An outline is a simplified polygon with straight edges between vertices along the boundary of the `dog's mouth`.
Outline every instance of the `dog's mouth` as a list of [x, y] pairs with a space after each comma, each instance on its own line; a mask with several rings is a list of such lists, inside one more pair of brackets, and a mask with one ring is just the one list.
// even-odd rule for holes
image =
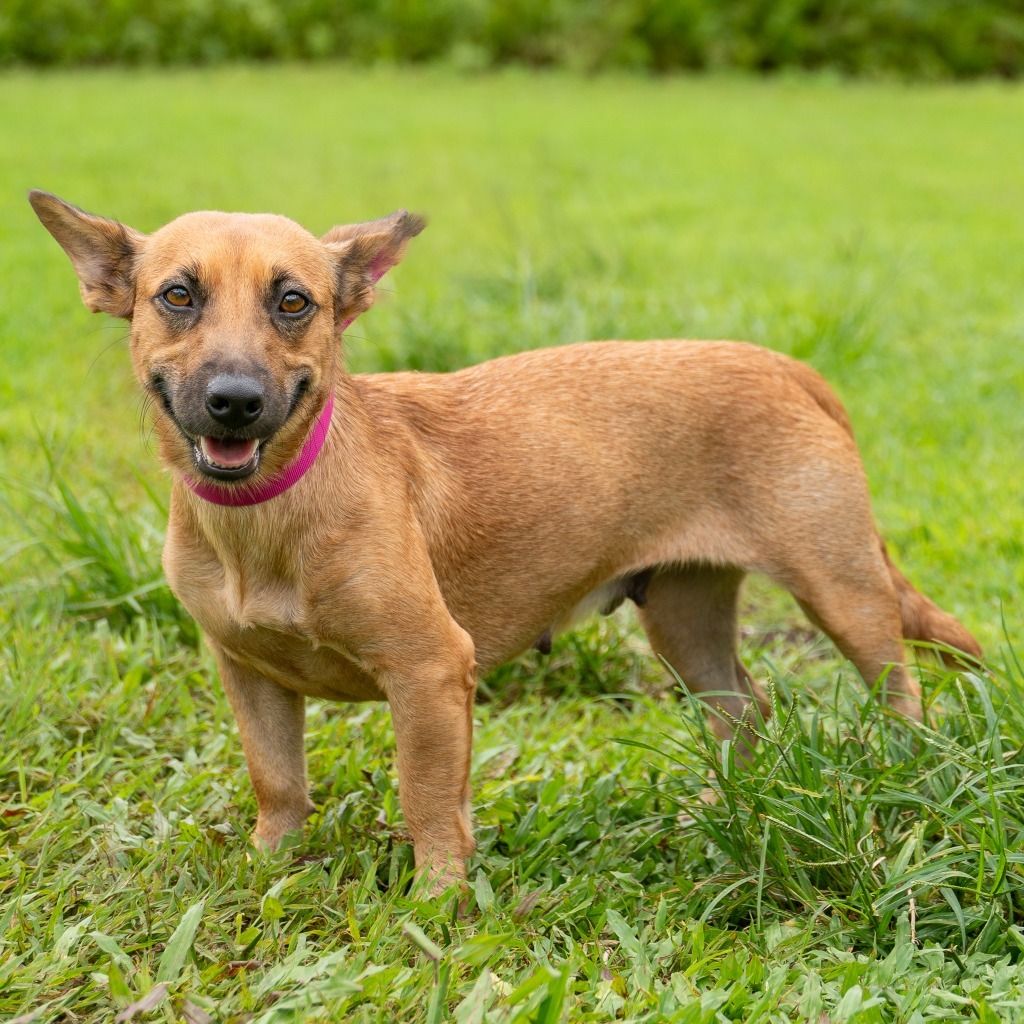
[[253, 475], [258, 470], [262, 445], [259, 440], [228, 437], [201, 436], [194, 443], [194, 457], [198, 469], [206, 475], [218, 480], [233, 481], [245, 479]]

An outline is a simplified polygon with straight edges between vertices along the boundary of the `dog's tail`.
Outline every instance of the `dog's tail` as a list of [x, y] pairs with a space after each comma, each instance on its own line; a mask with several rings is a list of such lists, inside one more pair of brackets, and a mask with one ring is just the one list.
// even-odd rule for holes
[[[943, 610], [925, 595], [916, 589], [891, 560], [883, 539], [878, 534], [878, 543], [899, 598], [903, 634], [905, 639], [924, 643], [934, 643], [966, 654], [968, 659], [959, 659], [947, 651], [940, 651], [943, 662], [949, 665], [982, 661], [983, 653], [978, 641], [956, 618]], [[787, 362], [788, 368], [797, 381], [823, 411], [853, 437], [852, 425], [840, 400], [821, 376], [807, 364], [792, 360]]]
[[903, 634], [907, 640], [925, 643], [936, 643], [967, 655], [966, 659], [960, 658], [946, 650], [938, 651], [945, 665], [952, 666], [982, 661], [983, 650], [973, 635], [953, 616], [946, 612], [913, 586], [891, 560], [883, 540], [879, 536], [879, 545], [899, 598]]

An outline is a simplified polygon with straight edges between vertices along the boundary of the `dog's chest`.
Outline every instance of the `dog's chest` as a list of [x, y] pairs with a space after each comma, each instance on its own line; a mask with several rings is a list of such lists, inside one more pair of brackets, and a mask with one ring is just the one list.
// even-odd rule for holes
[[301, 577], [295, 568], [264, 556], [240, 556], [238, 552], [190, 548], [182, 552], [169, 552], [165, 558], [165, 569], [172, 588], [203, 628], [218, 641], [225, 642], [255, 631], [268, 631], [302, 637], [307, 633], [305, 608], [301, 593]]
[[221, 566], [222, 584], [215, 593], [217, 606], [228, 629], [232, 634], [242, 634], [254, 630], [263, 630], [300, 636], [307, 632], [305, 611], [299, 588], [293, 581], [237, 566]]
[[207, 634], [236, 657], [259, 653], [262, 661], [275, 648], [314, 648], [305, 625], [305, 615], [298, 591], [286, 581], [265, 579], [255, 574], [209, 561], [168, 571], [168, 578], [175, 593]]
[[301, 585], [300, 566], [282, 566], [270, 560], [221, 558], [212, 549], [171, 550], [165, 553], [165, 573], [174, 592], [210, 638], [233, 659], [247, 665], [282, 686], [310, 696], [346, 700], [379, 699], [379, 691], [335, 640], [317, 635], [312, 625], [314, 617]]

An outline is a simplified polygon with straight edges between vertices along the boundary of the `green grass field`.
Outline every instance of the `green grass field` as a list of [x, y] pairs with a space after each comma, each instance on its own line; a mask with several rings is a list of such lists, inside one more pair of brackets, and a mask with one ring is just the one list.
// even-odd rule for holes
[[[133, 1020], [200, 1021], [737, 1022], [1019, 1021], [1024, 1015], [1024, 673], [1024, 488], [1021, 474], [1024, 368], [1024, 90], [998, 85], [914, 88], [816, 80], [596, 78], [288, 68], [164, 73], [10, 74], [0, 78], [0, 841], [0, 1016], [35, 1022], [107, 1021], [149, 993]], [[69, 265], [24, 201], [33, 186], [148, 231], [187, 209], [220, 208], [284, 212], [316, 231], [406, 206], [431, 218], [379, 303], [345, 339], [352, 369], [448, 369], [510, 351], [589, 338], [726, 337], [750, 339], [808, 360], [828, 377], [850, 409], [872, 485], [878, 520], [902, 569], [976, 633], [989, 652], [989, 676], [949, 675], [921, 661], [934, 729], [911, 729], [870, 704], [853, 672], [783, 596], [757, 581], [749, 587], [741, 653], [778, 701], [759, 758], [748, 772], [725, 760], [714, 807], [695, 800], [719, 758], [686, 699], [677, 699], [628, 617], [599, 621], [483, 681], [473, 767], [478, 843], [464, 918], [455, 895], [431, 903], [408, 886], [411, 856], [398, 811], [387, 708], [309, 705], [308, 738], [314, 815], [303, 838], [273, 857], [250, 856], [247, 835], [256, 811], [231, 717], [196, 632], [160, 583], [158, 561], [167, 484], [148, 446], [122, 325], [85, 312]]]

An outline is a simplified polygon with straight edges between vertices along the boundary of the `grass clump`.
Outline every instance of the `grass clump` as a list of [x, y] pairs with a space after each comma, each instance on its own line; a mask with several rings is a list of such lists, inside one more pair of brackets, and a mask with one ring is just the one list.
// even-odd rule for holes
[[130, 629], [139, 618], [174, 634], [181, 641], [195, 647], [199, 642], [199, 631], [194, 621], [171, 593], [159, 562], [167, 504], [143, 478], [140, 482], [151, 504], [149, 510], [126, 509], [107, 488], [93, 488], [93, 495], [87, 500], [56, 466], [48, 449], [43, 445], [50, 470], [50, 486], [29, 489], [18, 503], [6, 502], [10, 514], [20, 520], [23, 539], [9, 557], [13, 559], [22, 549], [35, 553], [46, 568], [40, 578], [25, 576], [4, 588], [10, 599], [22, 599], [26, 591], [39, 587], [53, 588], [62, 598], [63, 612], [72, 616], [103, 621], [116, 630]]
[[[842, 932], [858, 949], [888, 950], [895, 922], [907, 918], [915, 941], [967, 953], [1020, 954], [1023, 935], [1017, 928], [1024, 920], [1024, 784], [1018, 764], [1024, 727], [1019, 674], [943, 676], [935, 688], [934, 727], [911, 725], [865, 696], [807, 709], [805, 698], [785, 704], [773, 689], [774, 718], [757, 726], [761, 745], [751, 764], [742, 764], [729, 743], [720, 751], [705, 730], [698, 737], [699, 764], [659, 779], [659, 795], [676, 802], [688, 826], [707, 843], [705, 854], [717, 882], [708, 893], [708, 909], [743, 925], [806, 915]], [[711, 804], [693, 798], [703, 785], [710, 785], [719, 798]]]

